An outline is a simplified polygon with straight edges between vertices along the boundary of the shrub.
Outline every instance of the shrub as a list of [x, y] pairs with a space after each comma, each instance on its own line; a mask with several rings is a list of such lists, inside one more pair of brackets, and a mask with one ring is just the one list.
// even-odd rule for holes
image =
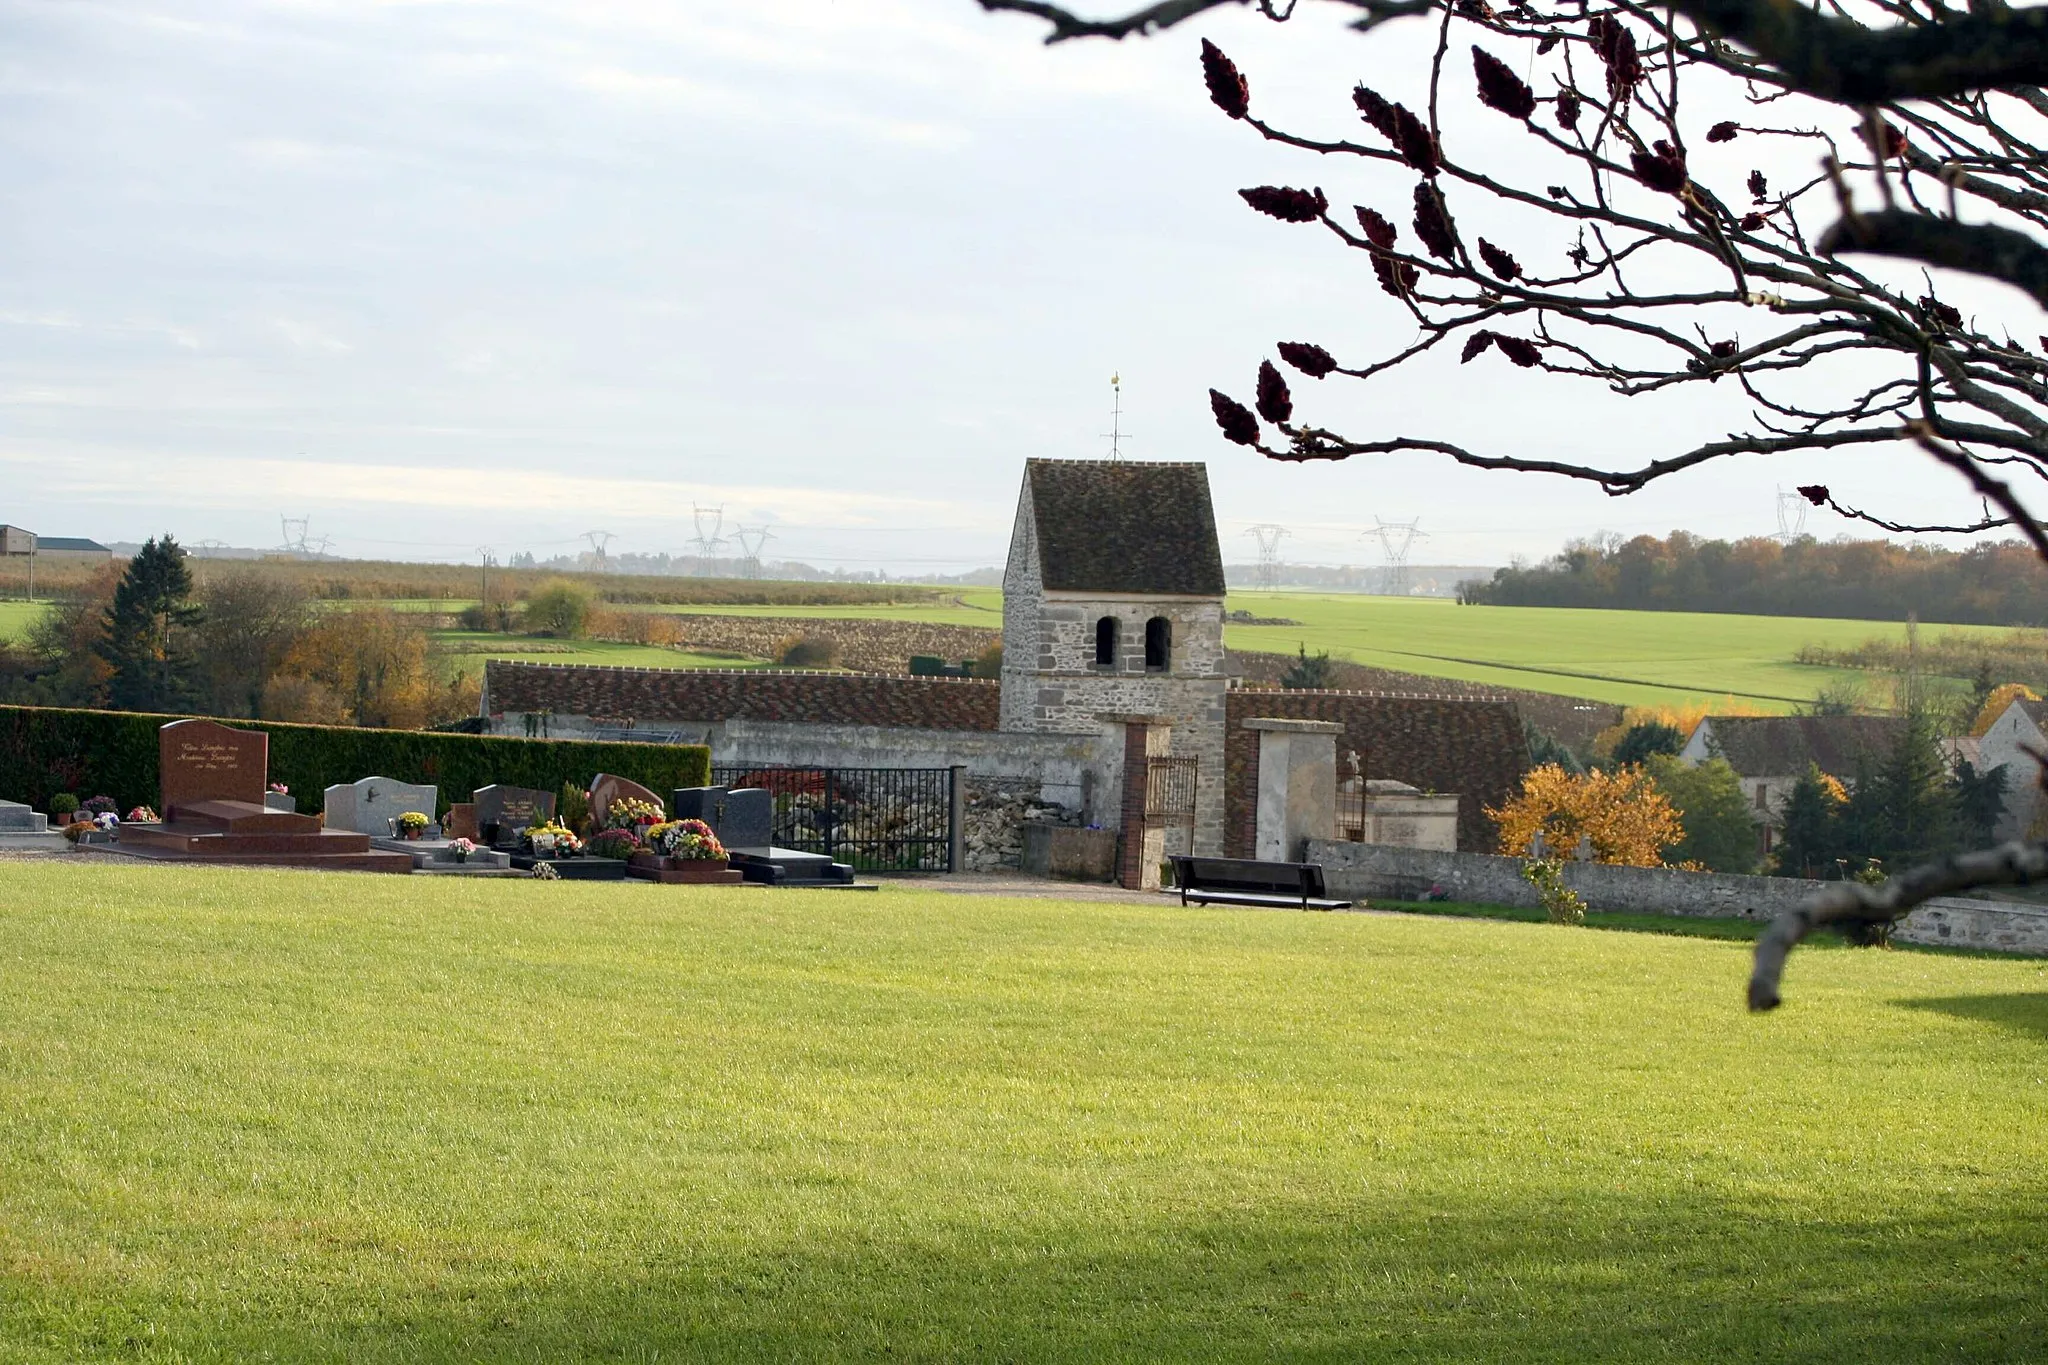
[[536, 589], [527, 600], [521, 623], [525, 633], [561, 638], [579, 638], [585, 633], [596, 599], [589, 589], [567, 580], [553, 580]]
[[776, 663], [795, 668], [830, 668], [837, 662], [839, 652], [838, 643], [829, 637], [814, 635], [804, 635], [785, 640], [778, 649]]
[[579, 833], [585, 832], [590, 823], [589, 792], [577, 781], [565, 781], [561, 786], [557, 803], [557, 818], [563, 825]]
[[1538, 892], [1541, 904], [1550, 922], [1571, 925], [1584, 925], [1586, 909], [1583, 899], [1564, 882], [1562, 860], [1555, 858], [1531, 859], [1525, 865], [1521, 874]]
[[515, 627], [514, 613], [510, 604], [502, 601], [472, 604], [463, 608], [457, 615], [457, 622], [461, 629], [468, 631], [500, 633], [508, 633]]
[[1748, 874], [1755, 872], [1759, 854], [1757, 824], [1742, 791], [1740, 778], [1725, 759], [1717, 758], [1689, 767], [1668, 754], [1652, 754], [1647, 767], [1657, 785], [1678, 811], [1685, 835], [1670, 855], [1674, 862], [1697, 864], [1715, 872]]
[[999, 642], [988, 647], [979, 654], [973, 662], [971, 673], [973, 677], [983, 679], [1000, 679], [1002, 670], [1003, 658], [1003, 647]]
[[55, 815], [71, 815], [79, 809], [79, 798], [74, 794], [66, 792], [57, 794], [49, 798], [48, 811]]

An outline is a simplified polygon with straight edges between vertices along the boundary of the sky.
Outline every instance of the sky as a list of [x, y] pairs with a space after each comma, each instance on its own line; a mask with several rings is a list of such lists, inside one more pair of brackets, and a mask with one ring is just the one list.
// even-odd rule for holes
[[[1233, 10], [1144, 42], [1040, 45], [1040, 26], [959, 0], [609, 0], [592, 3], [369, 0], [0, 0], [0, 519], [45, 534], [276, 546], [289, 516], [347, 556], [454, 560], [572, 552], [605, 530], [613, 552], [688, 552], [699, 506], [771, 533], [765, 556], [913, 576], [1001, 563], [1024, 459], [1106, 454], [1113, 374], [1120, 375], [1128, 458], [1207, 462], [1226, 559], [1254, 557], [1253, 524], [1285, 525], [1284, 559], [1376, 563], [1375, 519], [1421, 522], [1414, 562], [1499, 565], [1598, 532], [1741, 536], [1778, 530], [1778, 489], [1811, 481], [1902, 514], [1970, 518], [1976, 506], [1951, 477], [1904, 451], [1728, 461], [1623, 499], [1542, 476], [1467, 472], [1425, 454], [1281, 467], [1220, 439], [1207, 410], [1212, 384], [1249, 401], [1256, 364], [1281, 340], [1319, 341], [1348, 363], [1413, 338], [1360, 259], [1318, 234], [1251, 214], [1234, 191], [1256, 183], [1320, 184], [1402, 209], [1406, 182], [1261, 142], [1207, 102], [1195, 51], [1211, 35], [1242, 64], [1260, 108], [1316, 134], [1358, 136], [1348, 90], [1360, 77], [1413, 102], [1427, 56], [1416, 31], [1354, 37], [1320, 12], [1281, 27]], [[1635, 462], [1716, 436], [1742, 418], [1723, 392], [1624, 406], [1590, 388], [1448, 356], [1374, 382], [1296, 380], [1299, 414], [1352, 435], [1436, 436], [1523, 455]], [[1483, 110], [1445, 130], [1510, 167], [1526, 153], [1507, 121]], [[2027, 333], [2033, 308], [1984, 295]], [[1853, 528], [1818, 512], [1806, 528], [1825, 537]]]

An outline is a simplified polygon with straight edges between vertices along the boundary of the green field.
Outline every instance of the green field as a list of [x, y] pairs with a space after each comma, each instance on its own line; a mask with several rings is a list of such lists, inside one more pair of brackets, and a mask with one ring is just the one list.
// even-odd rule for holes
[[2041, 962], [1835, 949], [1796, 957], [1784, 1010], [1757, 1018], [1740, 1011], [1745, 944], [1447, 918], [1183, 910], [1175, 905], [1009, 901], [890, 889], [871, 896], [114, 867], [59, 861], [0, 865], [0, 1360], [17, 1361], [843, 1360], [1984, 1361], [2038, 1358], [2048, 1306], [2048, 1132], [2042, 1125], [2048, 974]]
[[[1299, 645], [1372, 666], [1633, 705], [1714, 704], [1730, 698], [1758, 710], [1787, 711], [1832, 684], [1875, 681], [1866, 672], [1801, 665], [1792, 661], [1804, 644], [1849, 646], [1873, 638], [1903, 639], [1905, 625], [1853, 620], [1521, 607], [1467, 607], [1442, 599], [1248, 592], [1231, 596], [1229, 605], [1263, 617], [1295, 618], [1302, 626], [1229, 626], [1225, 640], [1234, 649], [1294, 653]], [[1999, 634], [1999, 627], [1926, 627], [1933, 633]]]
[[47, 605], [19, 600], [0, 600], [0, 642], [22, 639], [26, 636], [30, 628], [47, 610]]
[[[1803, 645], [1846, 647], [1874, 638], [1903, 639], [1905, 625], [1855, 620], [1513, 607], [1462, 607], [1445, 599], [1290, 593], [1232, 593], [1229, 608], [1301, 622], [1294, 626], [1227, 626], [1225, 640], [1234, 649], [1292, 655], [1301, 647], [1366, 665], [1416, 674], [1642, 706], [1738, 706], [1757, 711], [1789, 712], [1824, 688], [1862, 684], [1881, 705], [1883, 678], [1866, 672], [1794, 663]], [[1001, 593], [995, 589], [964, 589], [941, 605], [644, 607], [637, 610], [801, 618], [903, 620], [1001, 628]], [[571, 654], [528, 654], [518, 637], [500, 637], [509, 643], [499, 657], [636, 666], [704, 667], [743, 666], [745, 662], [639, 646], [579, 642]], [[22, 603], [0, 603], [0, 638], [21, 634], [36, 609]], [[1930, 626], [1926, 634], [1998, 634], [1995, 627]], [[388, 604], [402, 608], [458, 610], [464, 603], [405, 600]]]

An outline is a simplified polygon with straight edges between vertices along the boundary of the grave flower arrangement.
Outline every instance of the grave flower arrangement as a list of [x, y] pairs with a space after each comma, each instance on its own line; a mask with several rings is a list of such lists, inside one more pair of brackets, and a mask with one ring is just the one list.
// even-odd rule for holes
[[459, 863], [465, 863], [476, 848], [475, 843], [467, 838], [457, 838], [450, 843], [449, 851], [454, 860]]
[[579, 855], [583, 850], [583, 844], [566, 826], [550, 821], [529, 828], [524, 835], [524, 841], [536, 855], [566, 857]]
[[273, 794], [280, 795], [289, 795], [289, 789], [287, 785], [282, 783], [273, 782], [268, 785], [268, 791]]
[[647, 831], [647, 843], [652, 850], [666, 857], [692, 861], [726, 860], [728, 853], [711, 827], [701, 820], [688, 819], [657, 824]]
[[611, 827], [598, 831], [587, 842], [588, 851], [594, 856], [626, 861], [635, 853], [643, 851], [642, 839], [635, 829]]
[[621, 798], [613, 801], [605, 814], [603, 828], [608, 831], [621, 830], [634, 832], [638, 837], [644, 830], [660, 825], [663, 821], [663, 813], [660, 807], [646, 801], [630, 798]]
[[432, 823], [431, 819], [427, 814], [417, 811], [406, 811], [397, 816], [394, 823], [401, 838], [412, 840], [420, 839]]
[[86, 800], [79, 809], [95, 817], [104, 814], [118, 816], [118, 804], [111, 796], [99, 795]]
[[155, 823], [160, 822], [160, 817], [154, 809], [146, 805], [142, 805], [132, 809], [124, 818], [127, 823]]

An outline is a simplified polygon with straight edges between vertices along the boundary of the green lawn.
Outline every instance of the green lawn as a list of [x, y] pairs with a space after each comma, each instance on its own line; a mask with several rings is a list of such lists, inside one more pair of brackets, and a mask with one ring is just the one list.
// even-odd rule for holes
[[1760, 1018], [1739, 1010], [1743, 944], [1448, 918], [1182, 910], [1176, 906], [995, 900], [888, 889], [872, 896], [168, 870], [50, 862], [0, 866], [0, 1360], [829, 1360], [1958, 1361], [2039, 1359], [2048, 1305], [2048, 970], [2041, 962], [1839, 950], [1796, 957], [1786, 1009]]

